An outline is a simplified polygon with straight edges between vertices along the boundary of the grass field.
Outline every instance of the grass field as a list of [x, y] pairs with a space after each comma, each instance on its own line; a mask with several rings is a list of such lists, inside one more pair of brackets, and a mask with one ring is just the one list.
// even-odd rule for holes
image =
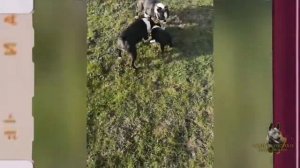
[[174, 47], [167, 49], [165, 55], [161, 56], [159, 46], [142, 43], [138, 45], [138, 59], [136, 63], [138, 71], [133, 70], [128, 64], [131, 58], [127, 55], [118, 60], [115, 48], [118, 34], [134, 20], [135, 10], [135, 0], [89, 0], [88, 5], [88, 50], [87, 54], [88, 64], [88, 81], [87, 85], [88, 93], [88, 124], [87, 129], [88, 135], [87, 139], [88, 156], [87, 160], [88, 168], [113, 167], [201, 167], [209, 168], [213, 165], [213, 149], [212, 145], [214, 120], [212, 99], [213, 77], [213, 5], [212, 0], [163, 0], [163, 3], [168, 4], [171, 11], [171, 15], [167, 30], [174, 38]]

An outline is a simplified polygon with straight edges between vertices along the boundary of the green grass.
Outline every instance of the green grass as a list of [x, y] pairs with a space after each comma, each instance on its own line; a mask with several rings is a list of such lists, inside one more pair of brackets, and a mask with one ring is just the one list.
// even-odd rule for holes
[[87, 160], [88, 168], [111, 167], [212, 167], [213, 157], [213, 123], [214, 123], [212, 98], [213, 76], [213, 41], [212, 29], [213, 9], [212, 0], [191, 0], [187, 1], [175, 0], [164, 0], [163, 2], [169, 6], [172, 13], [167, 29], [174, 38], [174, 47], [168, 49], [162, 57], [158, 45], [138, 44], [138, 59], [136, 63], [138, 71], [133, 70], [129, 65], [130, 57], [127, 55], [118, 60], [115, 50], [117, 35], [134, 20], [135, 10], [135, 0], [89, 0], [88, 5], [88, 51], [87, 55], [88, 61], [88, 115], [87, 139], [88, 156]]

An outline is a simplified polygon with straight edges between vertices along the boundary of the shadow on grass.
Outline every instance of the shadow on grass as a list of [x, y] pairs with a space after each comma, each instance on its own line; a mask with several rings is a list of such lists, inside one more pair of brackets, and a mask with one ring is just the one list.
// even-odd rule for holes
[[174, 15], [170, 17], [169, 26], [165, 29], [173, 36], [174, 45], [174, 49], [173, 54], [179, 53], [179, 56], [172, 59], [189, 59], [197, 57], [204, 55], [211, 55], [213, 52], [213, 11], [212, 7], [200, 7], [196, 8], [186, 8], [180, 11], [175, 11]]

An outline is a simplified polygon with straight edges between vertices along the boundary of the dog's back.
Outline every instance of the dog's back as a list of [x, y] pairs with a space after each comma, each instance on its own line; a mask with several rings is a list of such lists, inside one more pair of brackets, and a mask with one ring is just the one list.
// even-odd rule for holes
[[173, 47], [172, 37], [171, 36], [167, 31], [160, 28], [160, 27], [157, 26], [152, 29], [152, 34], [151, 34], [153, 39], [157, 42], [164, 46], [167, 45], [171, 47]]
[[144, 38], [146, 38], [148, 37], [147, 26], [142, 19], [139, 19], [134, 22], [127, 28], [121, 33], [120, 38], [125, 41], [128, 41], [129, 44], [135, 44], [139, 42]]

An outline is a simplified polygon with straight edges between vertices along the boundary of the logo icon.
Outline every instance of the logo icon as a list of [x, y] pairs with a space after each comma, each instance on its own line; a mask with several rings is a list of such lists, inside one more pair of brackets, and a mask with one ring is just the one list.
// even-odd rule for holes
[[267, 134], [266, 141], [267, 142], [263, 143], [254, 144], [253, 147], [257, 149], [261, 152], [266, 152], [278, 154], [281, 152], [285, 151], [294, 147], [294, 145], [293, 144], [289, 144], [287, 143], [287, 139], [282, 133], [280, 129], [280, 125], [279, 122], [276, 126], [272, 123], [271, 123], [268, 129]]
[[286, 146], [287, 138], [283, 136], [280, 130], [280, 127], [279, 122], [275, 127], [272, 122], [269, 127], [267, 138], [268, 152], [274, 153], [278, 153], [283, 150], [285, 150], [282, 148], [286, 148]]

